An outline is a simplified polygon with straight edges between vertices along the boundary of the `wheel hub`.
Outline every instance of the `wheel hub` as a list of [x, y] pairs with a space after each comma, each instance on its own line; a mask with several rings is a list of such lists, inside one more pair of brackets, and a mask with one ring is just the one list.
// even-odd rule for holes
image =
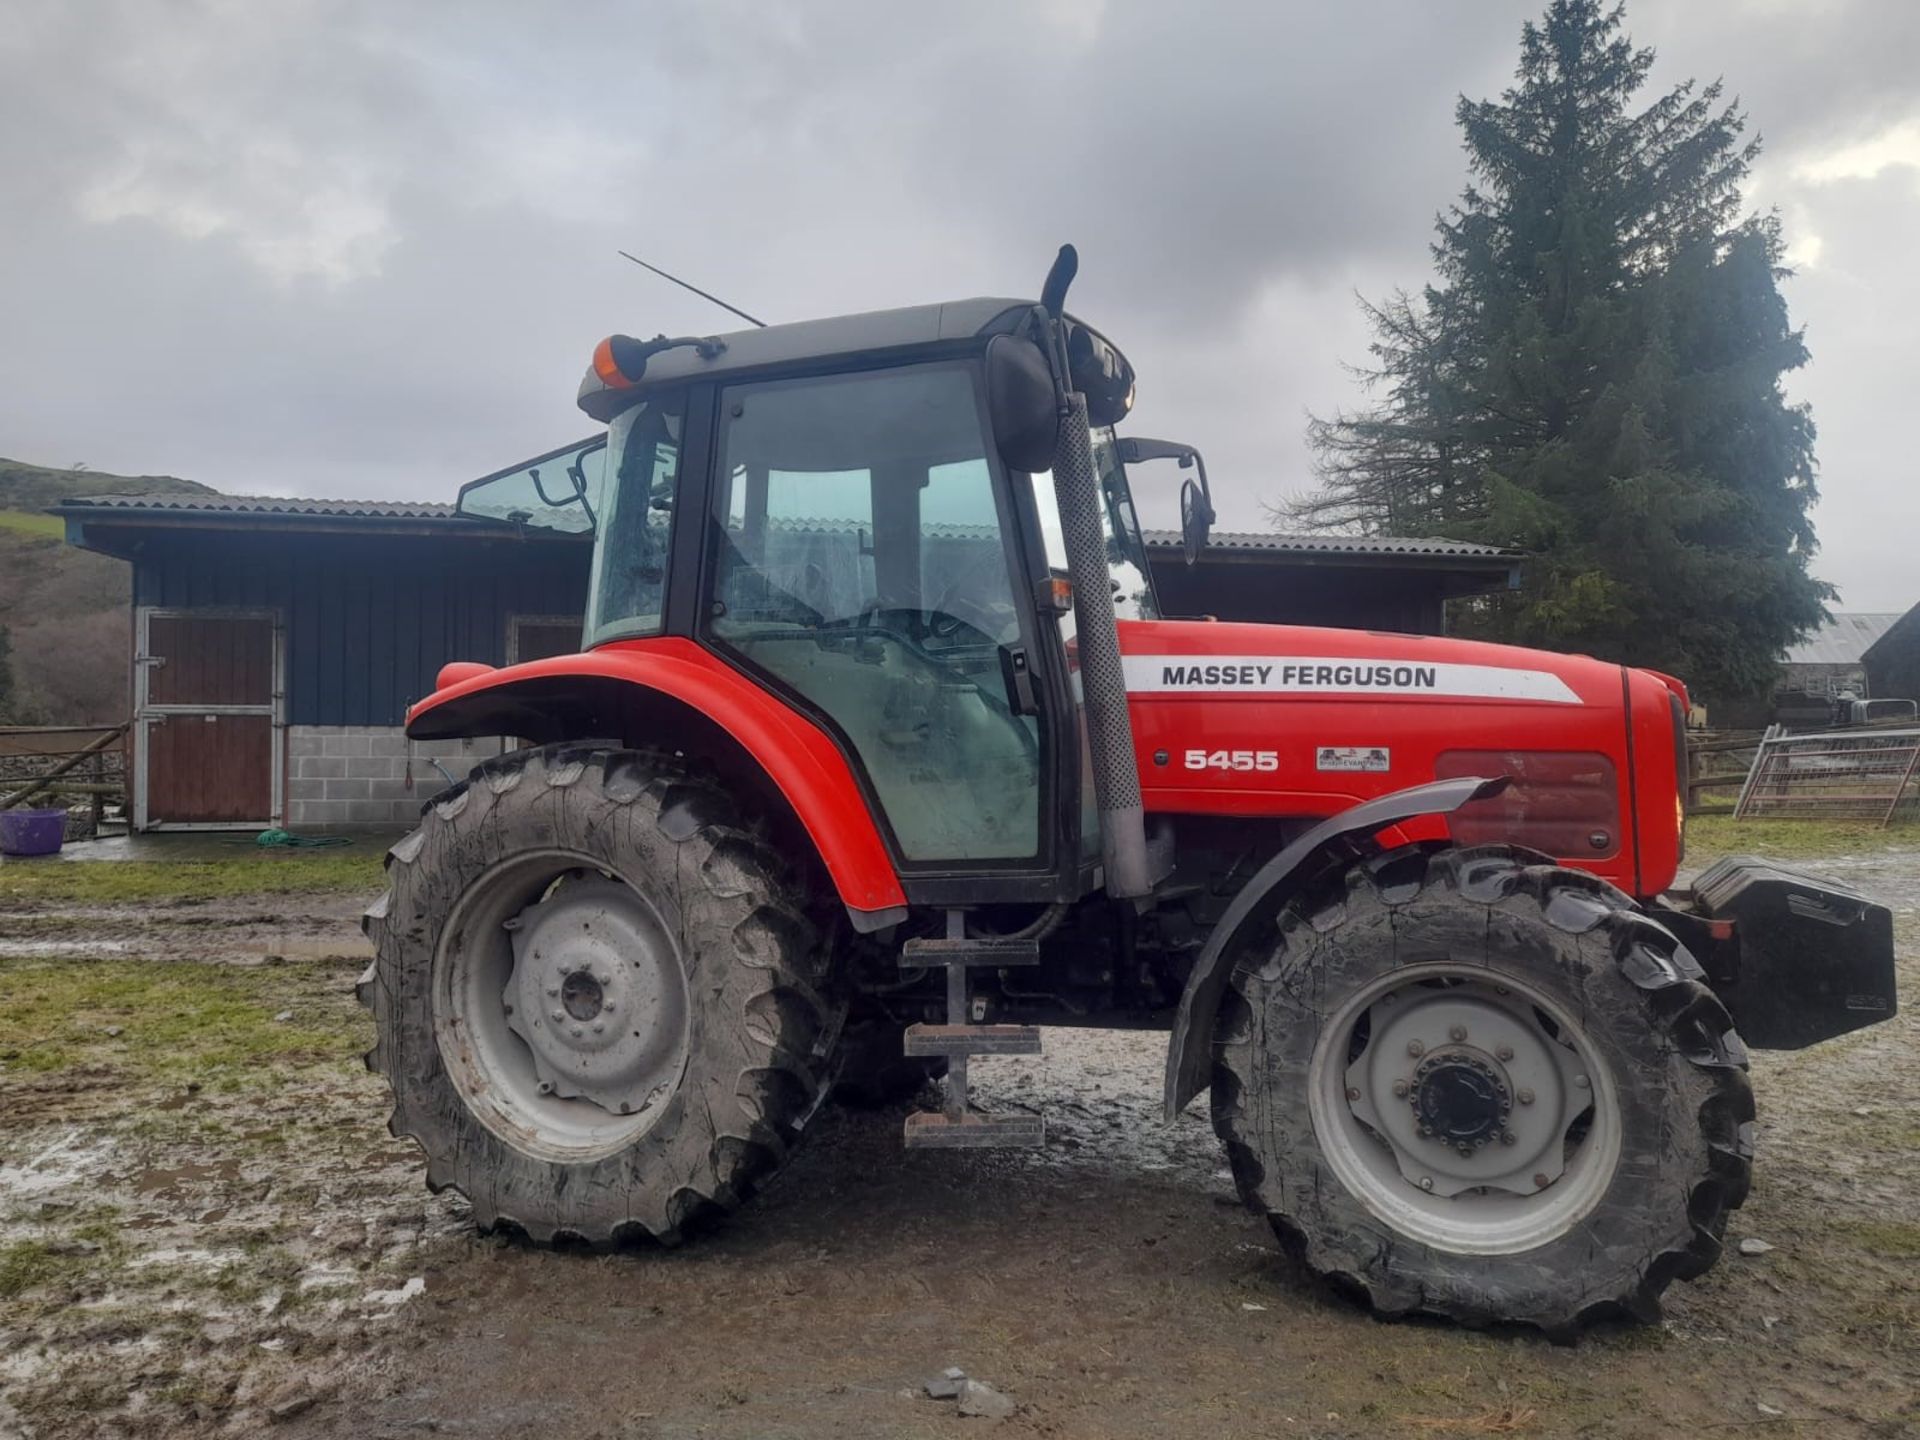
[[1367, 1044], [1346, 1068], [1346, 1097], [1352, 1116], [1387, 1145], [1403, 1182], [1443, 1198], [1478, 1189], [1528, 1196], [1549, 1188], [1565, 1171], [1567, 1128], [1590, 1104], [1583, 1064], [1571, 1049], [1544, 1029], [1534, 1006], [1503, 988], [1476, 979], [1441, 985], [1410, 985], [1383, 993], [1367, 1007]]
[[599, 1019], [605, 1002], [605, 992], [600, 980], [585, 968], [567, 973], [562, 983], [560, 997], [562, 1006], [573, 1019], [585, 1022]]
[[529, 1049], [541, 1094], [587, 1100], [614, 1114], [634, 1116], [670, 1093], [685, 1056], [688, 1005], [684, 977], [670, 945], [649, 910], [626, 885], [599, 876], [566, 881], [507, 921], [514, 957], [513, 971], [501, 995], [509, 1028]]
[[1477, 1050], [1464, 1048], [1430, 1052], [1414, 1070], [1408, 1099], [1419, 1121], [1420, 1135], [1467, 1152], [1497, 1140], [1505, 1132], [1513, 1094], [1497, 1061]]

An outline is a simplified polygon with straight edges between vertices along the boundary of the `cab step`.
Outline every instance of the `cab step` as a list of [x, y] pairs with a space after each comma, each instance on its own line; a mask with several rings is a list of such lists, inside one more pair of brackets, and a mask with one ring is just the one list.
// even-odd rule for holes
[[944, 938], [908, 940], [899, 958], [903, 968], [946, 967], [948, 1024], [918, 1023], [907, 1027], [903, 1039], [904, 1055], [948, 1059], [944, 1104], [941, 1111], [917, 1112], [906, 1117], [903, 1138], [907, 1148], [1034, 1147], [1044, 1144], [1044, 1119], [1037, 1114], [986, 1115], [970, 1106], [968, 1067], [971, 1056], [1041, 1054], [1041, 1032], [1034, 1026], [971, 1023], [967, 976], [969, 968], [1029, 965], [1039, 962], [1037, 940], [966, 936], [964, 911], [950, 909]]
[[910, 938], [903, 946], [900, 961], [902, 968], [921, 968], [939, 966], [983, 967], [1020, 966], [1038, 964], [1040, 957], [1039, 942], [1032, 939], [963, 936], [958, 938]]
[[917, 1112], [906, 1117], [905, 1143], [908, 1148], [1038, 1147], [1044, 1144], [1044, 1121], [1040, 1115], [1026, 1113], [991, 1116], [969, 1110], [957, 1120], [940, 1111]]
[[1043, 1053], [1039, 1027], [1018, 1025], [962, 1024], [938, 1024], [918, 1023], [906, 1027], [903, 1052], [908, 1056], [1035, 1055]]

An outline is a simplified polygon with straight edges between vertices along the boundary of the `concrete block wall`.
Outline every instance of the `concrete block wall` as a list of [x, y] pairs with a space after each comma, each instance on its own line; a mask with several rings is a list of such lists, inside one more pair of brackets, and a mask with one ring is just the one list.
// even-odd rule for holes
[[[464, 779], [472, 766], [508, 747], [499, 737], [408, 742], [401, 727], [357, 726], [292, 726], [287, 730], [288, 765], [285, 826], [294, 831], [404, 830], [416, 824], [421, 804], [447, 785], [447, 780], [431, 762], [436, 760], [457, 780]], [[412, 786], [406, 785], [410, 756]]]

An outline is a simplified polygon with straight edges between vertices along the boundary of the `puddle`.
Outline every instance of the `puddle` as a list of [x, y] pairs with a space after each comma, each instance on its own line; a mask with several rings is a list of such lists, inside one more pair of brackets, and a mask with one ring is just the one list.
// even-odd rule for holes
[[316, 1265], [305, 1272], [300, 1278], [299, 1287], [301, 1291], [348, 1287], [360, 1283], [363, 1277], [353, 1268]]
[[24, 940], [0, 939], [0, 958], [80, 956], [91, 958], [121, 955], [134, 950], [133, 942], [112, 940]]
[[47, 1195], [69, 1188], [83, 1185], [108, 1167], [114, 1152], [112, 1141], [104, 1137], [83, 1142], [83, 1131], [75, 1128], [21, 1164], [0, 1164], [0, 1197], [21, 1198]]
[[134, 1181], [136, 1191], [144, 1197], [172, 1192], [184, 1185], [238, 1180], [240, 1164], [232, 1159], [204, 1165], [188, 1164], [171, 1169], [152, 1169], [141, 1172]]
[[217, 1251], [188, 1247], [159, 1247], [140, 1254], [126, 1261], [125, 1269], [136, 1270], [163, 1265], [182, 1265], [210, 1269], [216, 1269], [245, 1259], [243, 1253], [237, 1250]]

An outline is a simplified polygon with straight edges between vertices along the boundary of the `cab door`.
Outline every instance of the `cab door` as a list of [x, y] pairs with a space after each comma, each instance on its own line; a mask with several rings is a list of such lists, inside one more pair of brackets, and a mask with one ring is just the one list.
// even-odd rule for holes
[[[975, 369], [959, 362], [737, 385], [720, 392], [702, 638], [822, 725], [847, 751], [889, 838], [910, 896], [920, 899], [1039, 898], [1054, 892], [1056, 785], [1045, 689], [1034, 677], [1035, 618], [1005, 475], [992, 457]], [[979, 876], [978, 886], [914, 884]]]

